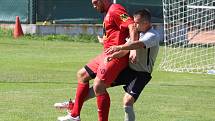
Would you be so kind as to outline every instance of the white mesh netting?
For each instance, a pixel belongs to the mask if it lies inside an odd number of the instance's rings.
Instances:
[[[208,71],[215,70],[215,0],[163,0],[164,25],[164,43],[165,43],[163,59],[160,65],[160,69],[167,71],[180,72],[203,73],[207,73]]]

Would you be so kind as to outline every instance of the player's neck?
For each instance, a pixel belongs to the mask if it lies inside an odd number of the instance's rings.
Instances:
[[[142,32],[146,33],[148,31],[152,28],[152,25],[150,23]]]
[[[105,7],[105,9],[106,13],[107,13],[110,7],[113,3],[109,2],[108,2]]]

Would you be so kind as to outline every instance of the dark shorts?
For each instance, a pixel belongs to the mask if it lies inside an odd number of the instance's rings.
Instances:
[[[124,85],[123,87],[126,92],[132,96],[135,100],[136,101],[144,88],[148,83],[151,79],[152,78],[150,73],[146,72],[142,72],[133,70],[128,67],[126,68],[119,74],[117,78],[111,85],[113,88],[113,86]]]
[[[124,85],[123,87],[126,92],[132,96],[135,100],[136,101],[144,88],[148,83],[151,79],[152,78],[150,73],[145,72],[141,72],[133,70],[128,67],[127,67],[122,71],[121,71],[117,78],[111,83],[111,87],[122,85]],[[95,73],[87,66],[85,66],[86,71],[88,72],[92,79],[96,77],[96,73]]]

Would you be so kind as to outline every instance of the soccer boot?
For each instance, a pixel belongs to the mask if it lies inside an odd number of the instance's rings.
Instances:
[[[74,100],[72,100],[68,101],[59,103],[55,103],[54,106],[55,108],[60,109],[66,109],[71,111],[73,108],[74,104]]]
[[[81,121],[80,118],[80,116],[72,117],[69,113],[68,115],[60,117],[58,117],[58,121]]]

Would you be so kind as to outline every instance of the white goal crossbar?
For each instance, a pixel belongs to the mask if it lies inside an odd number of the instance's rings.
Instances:
[[[199,9],[197,8],[202,9],[214,9],[215,11],[215,6],[199,6],[191,5],[187,5],[187,8],[190,8]]]

